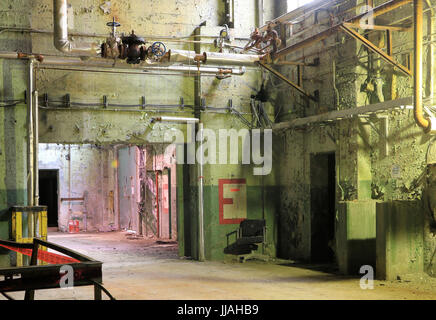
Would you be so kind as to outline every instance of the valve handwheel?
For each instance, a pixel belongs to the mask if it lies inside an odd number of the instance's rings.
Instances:
[[[151,51],[154,55],[159,57],[164,55],[166,52],[166,46],[161,42],[154,42],[151,47]]]
[[[121,26],[121,24],[115,21],[115,17],[113,17],[113,21],[112,22],[108,22],[107,25],[107,26],[112,27],[112,34],[115,38],[116,31],[116,28]]]
[[[109,22],[108,21],[107,26],[114,27],[120,27],[121,25],[121,24],[115,21],[111,21],[113,22]]]

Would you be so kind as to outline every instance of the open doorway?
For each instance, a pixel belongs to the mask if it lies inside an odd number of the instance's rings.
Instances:
[[[118,180],[120,215],[120,228],[133,234],[137,237],[152,238],[159,239],[166,242],[177,241],[177,209],[176,194],[177,190],[176,177],[175,146],[155,144],[144,146],[119,146],[118,151]]]
[[[335,178],[336,174],[335,169],[335,153],[324,153],[322,154],[315,154],[311,155],[310,164],[310,180],[311,184],[310,188],[311,204],[311,261],[317,263],[333,263],[335,259],[334,249],[335,245]]]
[[[58,228],[58,202],[59,204],[58,193],[59,170],[55,169],[43,169],[39,171],[39,204],[47,206],[48,223],[48,227]]]

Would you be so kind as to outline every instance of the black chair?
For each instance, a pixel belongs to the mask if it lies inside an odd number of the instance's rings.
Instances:
[[[257,249],[259,244],[264,244],[266,237],[266,225],[265,220],[254,220],[246,219],[241,222],[238,229],[227,234],[227,246],[224,250],[225,254],[241,255],[248,254]],[[235,242],[229,245],[229,238],[235,233]]]

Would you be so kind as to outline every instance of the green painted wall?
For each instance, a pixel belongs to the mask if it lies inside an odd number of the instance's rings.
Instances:
[[[27,167],[26,160],[27,156],[26,141],[27,132],[26,127],[26,104],[20,102],[14,107],[0,107],[0,238],[10,239],[10,213],[9,208],[13,205],[25,205],[27,201]],[[0,100],[24,100],[24,93],[26,89],[27,75],[27,70],[25,62],[0,60]],[[7,0],[0,3],[0,19],[3,25],[21,25],[26,28],[30,26],[29,16],[22,14],[30,10],[31,4],[27,1],[13,1]],[[30,38],[26,35],[16,33],[11,35],[3,33],[0,37],[0,47],[2,51],[22,51],[27,52],[31,50]],[[8,251],[0,250],[0,267],[9,265],[9,256]]]
[[[338,207],[338,215],[336,221],[336,256],[340,272],[344,274],[359,274],[360,267],[364,265],[371,265],[375,270],[376,264],[376,201],[370,200],[365,201],[351,201],[339,202]]]
[[[310,167],[308,158],[311,153],[326,152],[336,152],[336,202],[357,200],[356,206],[361,208],[361,214],[373,216],[373,210],[366,212],[364,203],[374,201],[389,203],[393,201],[413,201],[424,204],[434,202],[434,181],[426,162],[429,145],[435,138],[424,134],[414,121],[413,112],[410,108],[398,108],[365,118],[342,119],[324,125],[315,125],[276,133],[274,142],[279,154],[278,182],[280,189],[280,203],[279,218],[280,234],[278,246],[279,255],[288,258],[308,260],[310,256],[310,181],[308,171]],[[301,97],[292,89],[277,87],[278,81],[268,80],[274,106],[279,115],[277,122],[323,113],[329,110],[339,110],[411,96],[413,88],[411,79],[395,70],[376,55],[368,52],[360,43],[339,31],[326,40],[287,56],[287,60],[310,62],[315,58],[320,58],[320,65],[315,68],[303,68],[303,86],[309,93],[319,89],[320,102],[306,105]],[[406,250],[423,250],[423,268],[430,276],[436,274],[433,260],[436,243],[430,218],[435,206],[424,207],[423,224],[419,226],[424,234],[423,249],[414,242],[398,242]],[[394,58],[405,65],[409,54],[413,57],[413,32],[393,32]],[[424,39],[424,92],[427,105],[435,105],[433,92],[436,88],[434,80],[434,65],[430,65],[429,44]],[[376,23],[400,21],[412,12],[412,4],[408,4],[399,9],[375,19]],[[369,39],[381,47],[386,45],[385,33],[375,31],[367,34]],[[435,34],[435,25],[430,25],[429,12],[424,15],[424,35]],[[292,80],[297,81],[296,66],[282,66],[281,71]],[[333,10],[336,14],[364,1],[350,1]],[[328,21],[328,13],[318,13],[318,30],[326,29],[321,24]],[[411,206],[404,206],[404,215],[413,215],[416,209]],[[413,264],[403,260],[405,267],[413,269]],[[308,34],[300,39],[290,39],[291,44],[305,38]],[[351,10],[347,13],[350,17],[358,13]],[[386,232],[395,226],[386,225]],[[386,2],[381,0],[374,5]]]
[[[377,261],[376,274],[379,279],[395,280],[411,274],[418,274],[424,271],[424,214],[421,201],[391,201],[393,202],[377,203]]]

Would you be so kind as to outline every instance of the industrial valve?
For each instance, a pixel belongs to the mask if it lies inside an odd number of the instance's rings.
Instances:
[[[135,35],[133,29],[132,32],[129,36],[122,37],[123,49],[121,53],[121,59],[127,59],[126,62],[130,64],[138,64],[141,60],[145,60],[147,54],[147,50],[144,45],[146,43],[144,39]]]
[[[122,50],[120,43],[121,41],[119,37],[117,36],[116,32],[116,28],[122,26],[117,22],[116,22],[114,17],[112,22],[108,22],[107,25],[108,26],[112,27],[112,32],[111,34],[101,46],[101,53],[102,57],[115,59],[119,57],[120,56],[121,48]]]
[[[254,31],[250,36],[250,40],[244,48],[243,52],[253,49],[259,53],[263,54],[266,53],[276,53],[281,44],[281,40],[276,30],[274,30],[271,24],[268,24],[266,32],[262,32],[256,27]]]
[[[132,64],[138,64],[146,59],[160,60],[165,54],[167,52],[165,44],[161,42],[155,42],[147,48],[145,39],[136,35],[133,30],[131,34],[127,36],[122,35],[121,38],[116,35],[116,28],[122,26],[117,22],[116,22],[114,17],[112,22],[107,23],[107,26],[112,27],[112,33],[101,46],[101,55],[103,58],[118,59],[126,60],[127,63]]]

